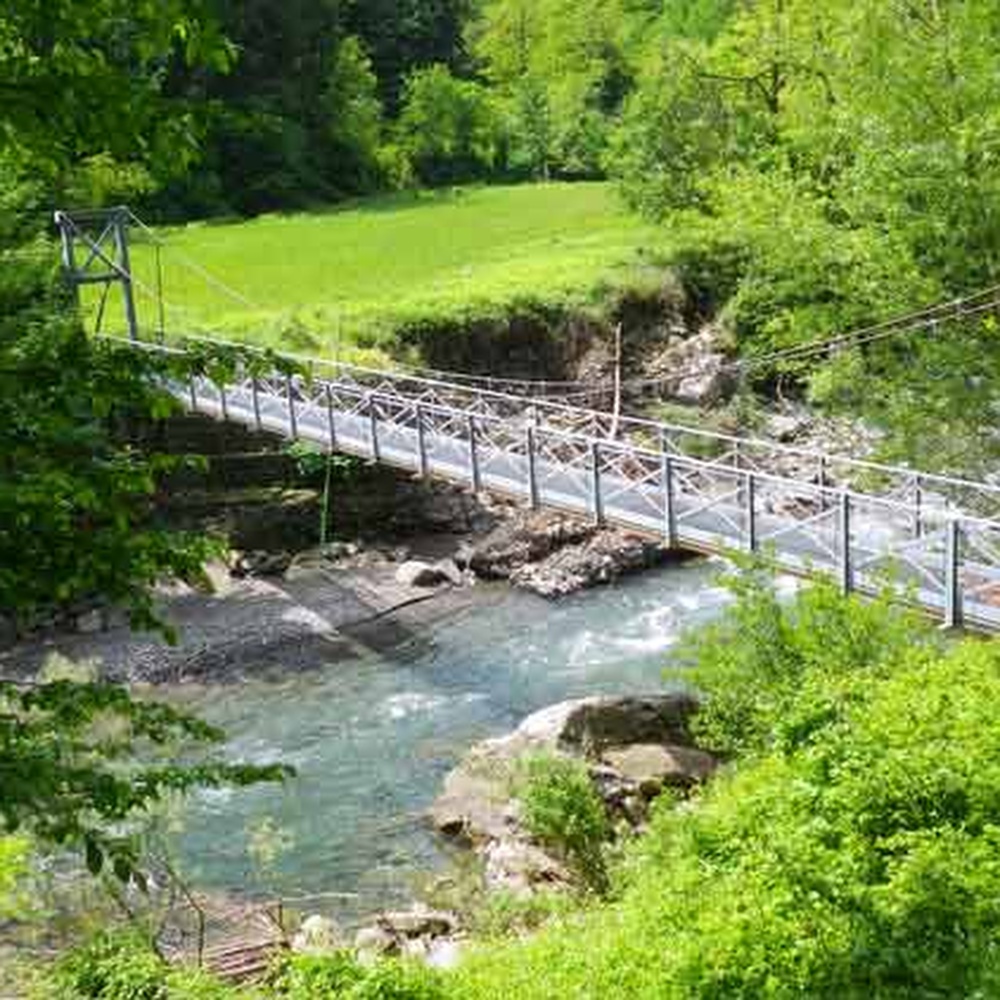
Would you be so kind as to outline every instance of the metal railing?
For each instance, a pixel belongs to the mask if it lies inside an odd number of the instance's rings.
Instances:
[[[845,591],[873,592],[890,586],[900,598],[941,619],[949,628],[964,623],[988,629],[1000,629],[1000,490],[993,485],[638,418],[620,418],[618,435],[613,435],[611,414],[398,374],[302,359],[307,374],[236,372],[224,385],[200,374],[170,388],[189,408],[405,469],[423,476],[435,476],[524,500],[535,507],[557,508],[663,538],[668,546],[710,552],[767,551],[779,566],[796,573],[833,573]],[[173,350],[155,345],[139,345],[148,350]]]

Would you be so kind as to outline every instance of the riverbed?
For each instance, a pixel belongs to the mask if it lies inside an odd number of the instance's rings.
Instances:
[[[184,871],[203,889],[277,897],[332,915],[347,926],[383,907],[412,900],[416,877],[445,867],[449,858],[425,818],[445,774],[475,741],[513,729],[523,717],[548,704],[581,695],[662,691],[668,655],[683,628],[716,616],[729,597],[716,581],[721,563],[698,561],[671,565],[554,603],[502,586],[484,587],[473,604],[393,650],[323,663],[281,679],[185,690],[184,703],[228,732],[232,756],[259,762],[280,759],[295,766],[298,775],[285,786],[205,793],[185,807],[176,840]]]

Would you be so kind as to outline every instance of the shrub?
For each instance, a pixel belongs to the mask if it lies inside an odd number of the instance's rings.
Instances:
[[[547,754],[538,754],[525,759],[517,795],[521,801],[525,824],[531,833],[544,844],[556,849],[571,866],[587,888],[602,896],[610,889],[603,848],[613,832],[603,803],[590,778],[585,763],[575,759]]]
[[[667,675],[691,683],[705,695],[705,704],[694,721],[694,729],[704,744],[725,755],[764,751],[777,744],[787,748],[805,742],[816,727],[830,716],[829,696],[838,680],[860,672],[876,675],[914,643],[931,643],[933,634],[912,614],[894,602],[889,586],[875,601],[855,595],[845,599],[831,580],[821,580],[801,589],[784,603],[777,592],[774,572],[762,561],[745,561],[736,572],[722,575],[721,580],[737,599],[727,616],[685,635]]]
[[[363,966],[348,952],[339,952],[329,956],[295,956],[288,962],[279,980],[278,993],[289,1000],[443,1000],[446,995],[442,979],[438,973],[423,966],[390,960],[382,961],[371,967]]]
[[[738,766],[723,772],[684,809],[657,803],[649,832],[636,843],[621,901],[548,926],[527,943],[486,948],[458,971],[462,998],[517,996],[521,1000],[559,996],[655,998],[800,997],[892,1000],[997,996],[1000,982],[1000,695],[1000,645],[969,640],[946,650],[882,603],[841,598],[823,583],[782,606],[752,575],[710,643],[701,666],[718,694],[727,678],[743,693],[754,737]],[[720,717],[718,731],[733,738],[738,732],[736,716]],[[752,684],[751,666],[766,671],[762,680]]]
[[[147,938],[135,930],[118,930],[100,934],[67,954],[58,962],[42,987],[40,997],[68,1000],[235,1000],[244,995],[237,989],[228,987],[198,969],[171,966],[156,954]]]

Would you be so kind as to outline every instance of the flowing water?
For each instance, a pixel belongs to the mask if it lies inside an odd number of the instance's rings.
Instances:
[[[277,682],[248,684],[199,692],[191,707],[229,733],[232,754],[255,761],[280,759],[295,766],[298,776],[285,786],[207,793],[186,810],[179,846],[187,873],[202,887],[227,891],[250,889],[289,900],[331,894],[314,906],[349,924],[381,907],[411,899],[415,874],[441,868],[447,858],[424,816],[446,773],[475,741],[512,730],[530,712],[567,698],[602,693],[662,691],[667,653],[683,627],[716,615],[728,597],[716,584],[717,564],[696,562],[666,567],[553,604],[507,588],[487,588],[483,601],[394,653],[332,664]]]

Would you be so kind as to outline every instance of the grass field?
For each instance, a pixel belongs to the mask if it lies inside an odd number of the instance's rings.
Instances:
[[[628,282],[659,238],[656,229],[624,211],[609,184],[582,183],[464,188],[444,192],[390,196],[358,202],[336,210],[294,215],[273,215],[236,223],[202,223],[158,231],[165,245],[160,254],[166,331],[170,334],[212,332],[279,346],[333,353],[335,341],[347,355],[386,345],[400,324],[419,319],[465,318],[499,313],[521,301],[580,304],[597,300],[606,289]],[[155,254],[139,229],[134,231],[133,269],[138,281],[137,302],[143,327],[157,326]],[[103,328],[121,331],[120,308],[109,301]],[[224,292],[221,284],[238,293],[242,300]],[[221,283],[214,285],[193,264]]]

